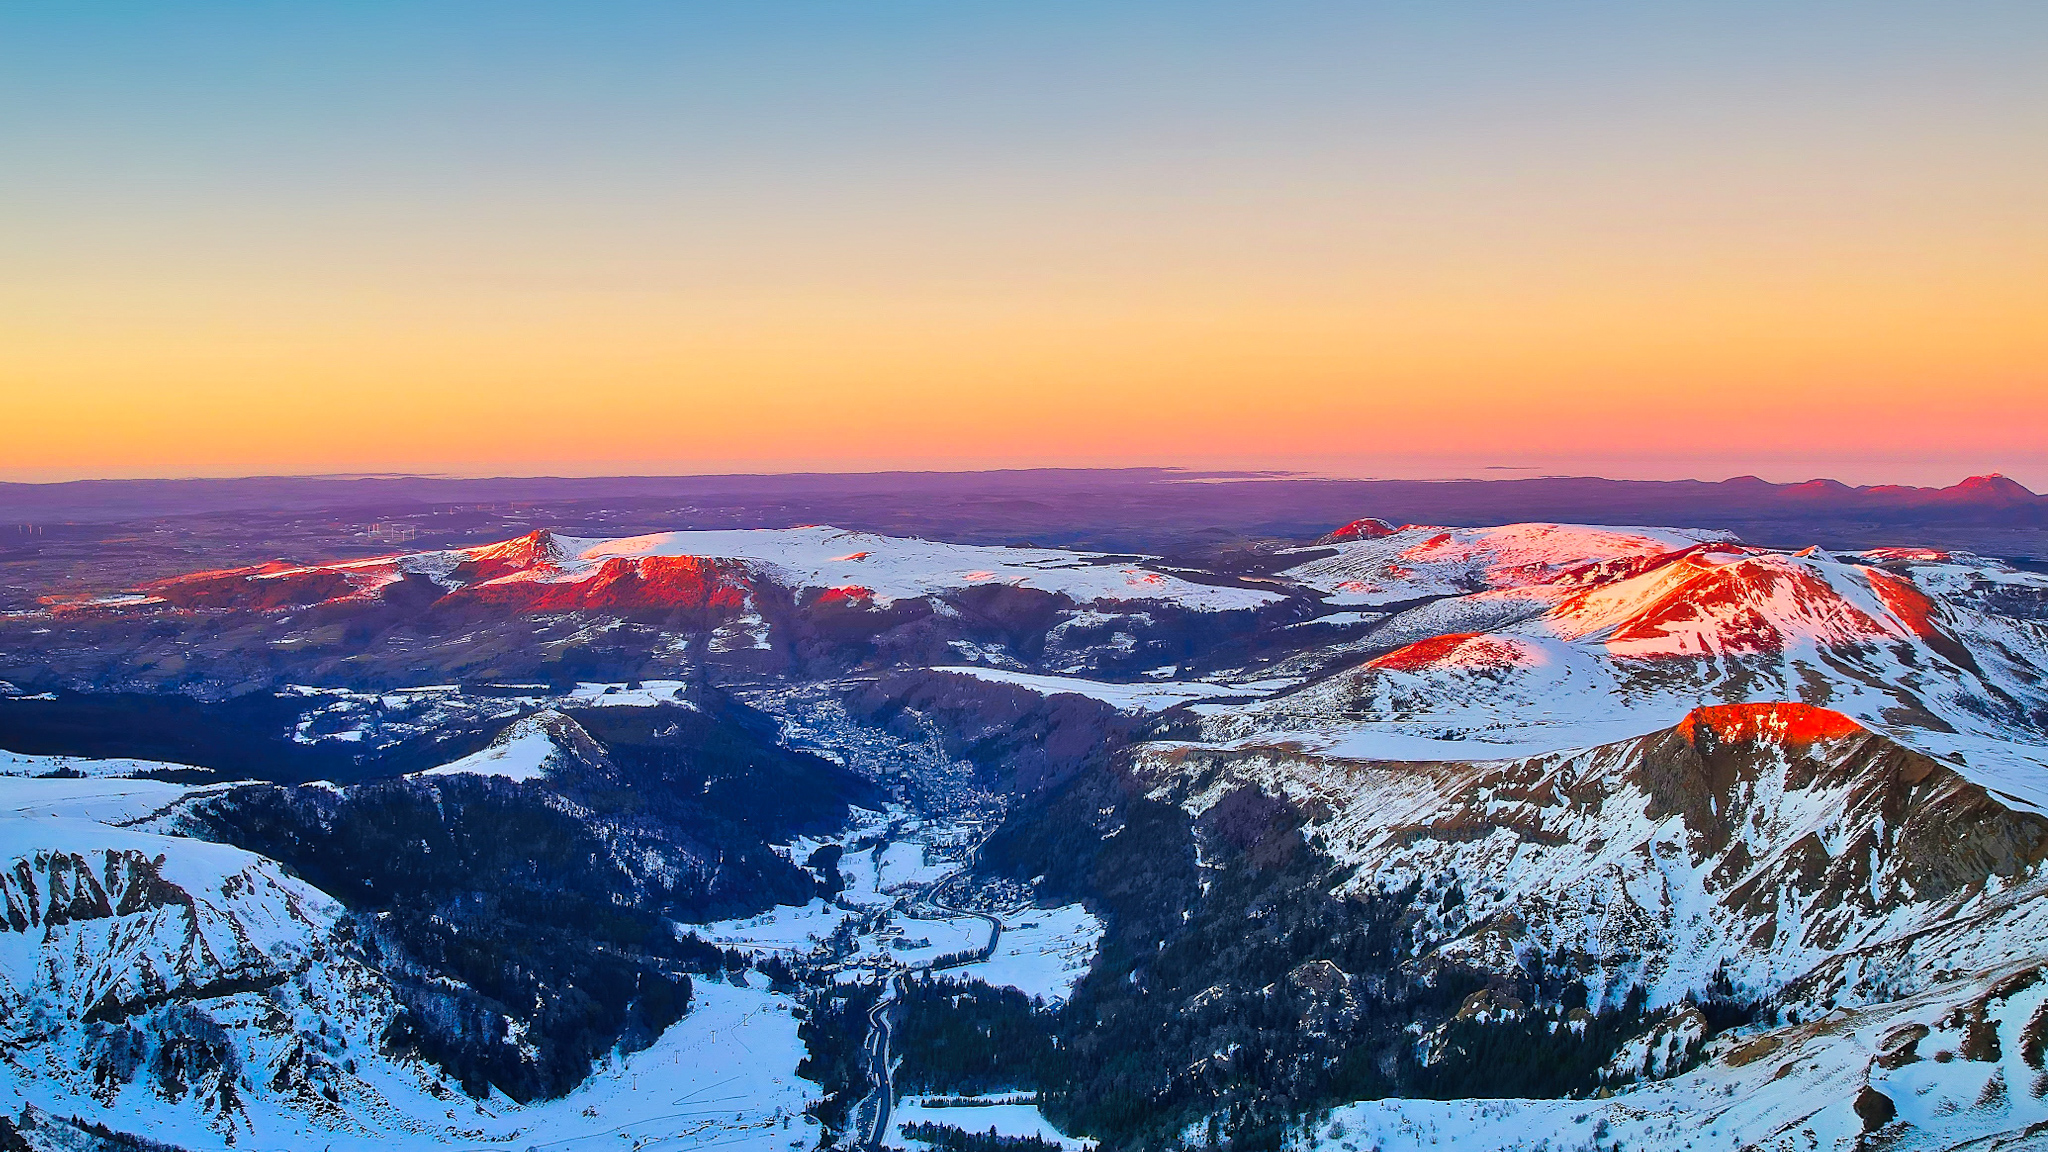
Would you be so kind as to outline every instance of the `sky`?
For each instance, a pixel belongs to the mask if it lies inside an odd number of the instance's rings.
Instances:
[[[1994,469],[2048,491],[2048,4],[2027,2],[1610,4],[1201,2],[859,3],[56,3],[0,5],[0,479],[412,471],[512,475],[1125,465],[1276,468],[1356,476],[1599,474],[1942,483]]]

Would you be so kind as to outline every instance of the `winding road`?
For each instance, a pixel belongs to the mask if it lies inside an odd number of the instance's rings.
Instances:
[[[894,1101],[889,1011],[900,991],[900,974],[887,977],[883,994],[868,1012],[869,1030],[861,1048],[869,1091],[854,1108],[848,1128],[853,1137],[848,1147],[856,1152],[872,1152],[880,1147],[888,1131]],[[961,869],[942,878],[916,899],[938,915],[924,917],[900,904],[896,906],[913,919],[977,918],[989,924],[990,933],[987,942],[973,953],[946,966],[951,967],[982,961],[993,955],[1003,927],[1001,919],[989,913],[947,905],[934,894],[960,873]]]
[[[849,1128],[854,1134],[853,1148],[870,1150],[879,1148],[886,1134],[893,1104],[892,1067],[888,1010],[898,994],[900,978],[891,976],[886,983],[884,993],[870,1009],[868,1014],[869,1030],[862,1049],[870,1091],[855,1107]]]
[[[934,894],[923,901],[939,915],[928,917],[913,917],[932,919],[953,919],[967,917],[979,919],[988,924],[990,931],[988,939],[985,944],[964,959],[957,959],[942,965],[935,962],[929,969],[935,971],[985,960],[992,956],[1001,935],[1003,926],[1000,919],[989,913],[957,907],[944,903]]]

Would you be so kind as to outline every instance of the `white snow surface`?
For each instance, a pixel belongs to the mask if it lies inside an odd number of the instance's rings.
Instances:
[[[50,778],[0,777],[0,813],[18,816],[56,817],[84,822],[119,823],[139,821],[197,790],[192,787],[155,780],[139,780],[115,777]],[[32,826],[12,825],[15,836],[28,837]],[[221,786],[209,785],[205,791]]]
[[[1952,1012],[1980,1008],[2002,1036],[2016,1036],[2048,1001],[2048,986],[2020,981],[2019,990],[2000,996],[1976,982],[1959,982],[1895,1004],[1829,1013],[1810,1023],[1765,1031],[1749,1027],[1710,1042],[1705,1065],[1670,1080],[1632,1085],[1606,1100],[1380,1100],[1345,1105],[1289,1147],[1340,1152],[1440,1148],[1468,1152],[1564,1152],[1592,1147],[1677,1150],[1754,1149],[1763,1152],[1840,1152],[1869,1147],[1913,1149],[2032,1148],[2036,1143],[2012,1137],[2048,1121],[2048,1101],[2037,1091],[2042,1075],[2009,1043],[1992,1059],[1963,1058],[1962,1023]],[[1866,1143],[1854,1102],[1866,1086],[1892,1103],[1898,1116],[1878,1134],[1883,1143]],[[1877,1057],[1903,1051],[1909,1057],[1889,1069]]]
[[[496,776],[515,781],[528,781],[540,778],[562,750],[544,726],[545,718],[558,714],[540,713],[517,720],[485,748],[444,765],[412,774],[421,777],[460,775]]]
[[[617,1057],[564,1098],[524,1107],[506,1106],[486,1138],[517,1148],[583,1150],[655,1147],[685,1149],[710,1147],[785,1152],[793,1141],[815,1144],[815,1129],[805,1124],[801,1111],[818,1098],[817,1085],[795,1076],[795,1067],[805,1054],[791,1000],[778,994],[701,979],[695,980],[692,1010],[645,1051]]]
[[[1204,612],[1254,608],[1283,598],[1269,591],[1200,584],[1100,554],[1051,549],[974,546],[856,532],[825,526],[795,528],[671,532],[611,540],[557,538],[570,559],[557,579],[579,579],[583,570],[611,557],[684,556],[737,560],[771,581],[796,589],[857,587],[869,590],[877,603],[932,595],[984,584],[1007,584],[1063,594],[1080,603],[1157,600]]]
[[[990,931],[989,925],[979,918],[966,916],[929,918],[902,916],[894,921],[893,929],[901,932],[889,939],[864,938],[861,955],[889,957],[911,968],[927,968],[943,956],[986,947]]]
[[[688,688],[687,682],[676,680],[646,680],[633,687],[626,684],[580,683],[570,693],[566,702],[580,706],[633,706],[676,705],[695,710],[696,704],[683,696]]]
[[[758,954],[806,954],[821,944],[843,922],[856,914],[819,898],[814,898],[803,906],[782,905],[753,916],[679,927],[709,942]]]
[[[913,840],[892,841],[874,857],[878,890],[891,893],[913,885],[934,883],[959,867],[958,863],[940,860],[927,861],[927,853],[922,842]]]
[[[906,1097],[892,1113],[890,1132],[885,1142],[890,1146],[918,1148],[930,1147],[903,1136],[902,1128],[909,1123],[934,1123],[956,1127],[972,1133],[985,1133],[993,1128],[999,1135],[1014,1137],[1036,1137],[1056,1143],[1075,1152],[1094,1147],[1093,1142],[1063,1135],[1045,1119],[1035,1104],[999,1103],[934,1107],[923,1103],[929,1097]]]
[[[1047,675],[971,665],[938,666],[931,670],[970,676],[987,681],[1019,686],[1042,695],[1070,693],[1102,701],[1123,712],[1134,713],[1161,711],[1186,702],[1233,696],[1259,695],[1258,691],[1229,685],[1195,681],[1149,681],[1141,683],[1114,683],[1069,676]]]
[[[1004,913],[999,918],[1004,926],[993,955],[987,960],[946,970],[939,974],[942,979],[977,980],[995,986],[1007,986],[1051,1003],[1065,1002],[1092,963],[1104,931],[1103,923],[1078,903],[1052,908],[1027,908]]]
[[[1554,583],[1560,576],[1593,565],[1654,557],[1709,541],[1733,541],[1732,534],[1714,530],[1529,523],[1467,528],[1408,525],[1390,536],[1338,543],[1336,555],[1310,560],[1282,574],[1326,593],[1329,603],[1348,606],[1373,606],[1421,598]]]
[[[168,771],[191,771],[193,766],[170,762],[124,758],[95,758],[60,755],[33,755],[0,750],[0,776],[41,776],[56,772],[74,773],[88,777],[125,777],[147,772]]]

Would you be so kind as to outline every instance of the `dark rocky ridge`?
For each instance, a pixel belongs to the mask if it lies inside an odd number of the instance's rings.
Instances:
[[[519,1101],[560,1095],[588,1076],[592,1060],[613,1047],[642,1048],[688,1008],[691,971],[723,963],[719,953],[673,931],[670,918],[695,921],[753,913],[777,903],[805,903],[817,889],[810,875],[765,845],[801,830],[840,827],[851,803],[879,804],[872,785],[818,758],[777,747],[757,714],[716,700],[704,709],[609,707],[555,718],[544,726],[562,752],[545,777],[533,783],[470,775],[378,779],[349,787],[254,785],[199,796],[183,804],[172,819],[186,833],[239,846],[282,863],[356,912],[361,956],[392,979],[406,1011],[385,1041],[391,1048],[432,1058],[477,1096],[493,1085]]]

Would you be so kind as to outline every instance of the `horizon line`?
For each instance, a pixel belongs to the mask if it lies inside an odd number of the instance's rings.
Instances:
[[[0,489],[48,489],[87,485],[212,484],[275,482],[319,482],[342,483],[423,481],[449,484],[526,481],[589,482],[617,481],[790,479],[846,477],[919,477],[1054,474],[1151,475],[1170,482],[1242,483],[1273,482],[1370,483],[1463,483],[1496,484],[1584,480],[1632,484],[1728,484],[1747,480],[1783,489],[1813,484],[1838,485],[1853,492],[1890,488],[1935,491],[1957,488],[1973,480],[2003,479],[2032,493],[2026,485],[1997,469],[1969,473],[1949,484],[1935,485],[1897,483],[1849,484],[1827,475],[1815,475],[1803,480],[1770,481],[1751,471],[1714,479],[1702,474],[1677,477],[1631,477],[1592,472],[1561,471],[1522,476],[1475,475],[1456,470],[1437,475],[1365,474],[1269,468],[1201,468],[1185,465],[1044,465],[979,468],[902,468],[704,472],[496,472],[388,471],[169,475],[159,476],[82,476],[56,480],[0,479]],[[1476,472],[1537,471],[1534,465],[1474,465]]]

